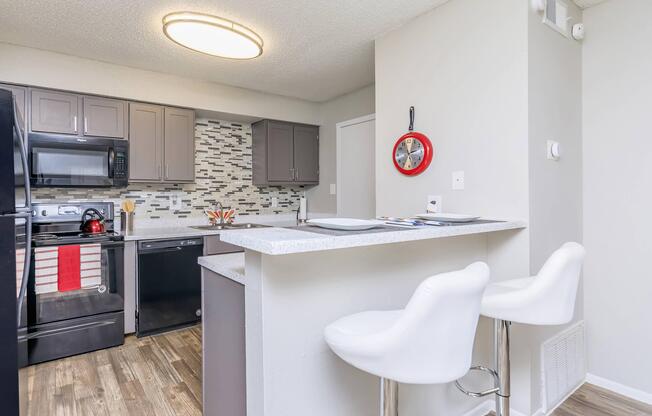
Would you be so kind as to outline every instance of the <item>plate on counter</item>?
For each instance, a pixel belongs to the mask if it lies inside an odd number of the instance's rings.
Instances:
[[[465,214],[445,213],[426,213],[417,215],[416,218],[433,221],[445,222],[460,223],[471,222],[479,219],[481,216],[469,215]]]
[[[375,220],[367,220],[348,218],[324,218],[309,220],[306,222],[311,225],[323,228],[336,230],[355,231],[367,230],[385,225],[385,221]]]

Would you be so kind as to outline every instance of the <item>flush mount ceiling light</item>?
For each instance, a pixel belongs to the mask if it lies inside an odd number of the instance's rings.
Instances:
[[[176,12],[166,15],[163,19],[163,30],[166,36],[174,42],[189,49],[206,54],[225,58],[242,60],[256,58],[262,54],[263,41],[261,37],[248,28],[230,20],[215,16],[190,12]]]

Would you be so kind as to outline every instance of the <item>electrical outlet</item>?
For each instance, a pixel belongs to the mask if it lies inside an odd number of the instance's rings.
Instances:
[[[330,195],[336,195],[336,184],[330,184]]]
[[[440,213],[443,211],[442,204],[442,196],[440,195],[429,195],[427,199],[427,208],[426,212],[431,213]]]
[[[465,178],[464,171],[454,171],[456,172],[452,172],[452,189],[455,190],[464,190],[465,188]]]
[[[273,208],[277,208],[278,206],[278,197],[272,197],[271,200],[271,207]]]

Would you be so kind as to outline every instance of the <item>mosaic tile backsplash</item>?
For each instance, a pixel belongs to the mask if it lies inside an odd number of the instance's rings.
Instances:
[[[226,207],[236,209],[236,214],[261,215],[289,213],[297,209],[300,195],[304,191],[303,187],[257,187],[252,184],[252,134],[251,125],[217,120],[197,119],[195,129],[196,156],[195,161],[195,184],[130,184],[127,188],[117,189],[95,188],[38,188],[33,190],[33,200],[41,202],[55,200],[59,201],[82,200],[98,200],[115,202],[118,211],[121,199],[129,198],[136,201],[136,212],[138,216],[150,219],[163,219],[184,218],[202,216],[205,208],[214,207],[218,201]],[[278,205],[275,209],[271,207],[272,197],[278,197]],[[171,199],[177,203],[171,210]]]

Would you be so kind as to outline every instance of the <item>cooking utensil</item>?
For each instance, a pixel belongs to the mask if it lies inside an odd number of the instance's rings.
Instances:
[[[121,206],[122,211],[129,213],[133,213],[135,210],[135,204],[133,200],[127,199],[122,201]]]
[[[434,150],[432,144],[426,135],[422,133],[413,131],[414,127],[414,107],[410,107],[409,112],[410,122],[409,127],[409,131],[398,139],[393,147],[392,159],[395,166],[398,171],[405,175],[412,176],[417,175],[425,171],[430,164],[434,154]]]
[[[104,222],[105,218],[97,209],[93,208],[88,208],[83,212],[82,217],[82,224],[80,228],[83,233],[94,234],[101,233],[105,233],[105,227]]]

